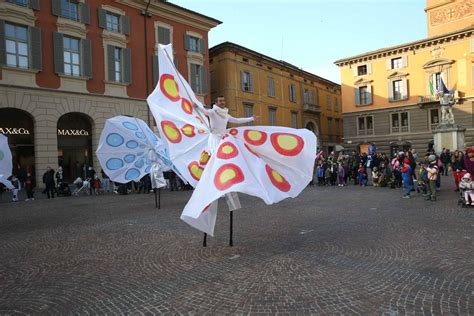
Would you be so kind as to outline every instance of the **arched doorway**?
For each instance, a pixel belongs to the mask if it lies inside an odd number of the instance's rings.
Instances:
[[[12,153],[13,167],[12,173],[17,175],[22,182],[26,179],[26,173],[29,172],[34,175],[35,169],[34,142],[34,121],[32,116],[27,112],[19,109],[11,108],[0,108],[0,133],[6,135]]]
[[[316,130],[315,126],[313,122],[308,122],[305,127],[307,129],[313,132],[314,133],[316,133]]]
[[[92,146],[92,119],[88,116],[81,113],[74,112],[65,114],[59,118],[57,125],[58,145],[58,165],[62,166],[65,180],[71,182],[79,176],[85,178],[84,174],[87,167],[92,166],[93,157]]]

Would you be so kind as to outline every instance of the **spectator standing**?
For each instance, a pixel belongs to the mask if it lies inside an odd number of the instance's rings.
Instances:
[[[51,196],[51,198],[54,198],[54,190],[55,186],[54,177],[54,170],[52,169],[48,166],[46,171],[43,175],[43,182],[45,185],[46,189],[45,189],[47,196],[48,200]]]
[[[21,187],[20,180],[15,176],[17,175],[13,174],[10,181],[14,188],[11,190],[12,194],[12,201],[15,202],[19,201],[18,194]]]
[[[403,198],[411,198],[410,193],[412,189],[413,184],[412,171],[410,164],[410,159],[407,158],[404,160],[404,164],[401,170],[402,174],[403,184],[406,192]]]
[[[428,185],[428,195],[426,199],[427,200],[436,201],[436,181],[438,177],[439,169],[437,162],[436,155],[432,154],[428,156],[429,164],[427,168],[426,168],[428,175],[429,184]]]
[[[33,200],[34,200],[34,192],[36,185],[36,183],[34,177],[28,172],[26,176],[25,184],[25,188],[27,193],[27,197],[26,201]]]

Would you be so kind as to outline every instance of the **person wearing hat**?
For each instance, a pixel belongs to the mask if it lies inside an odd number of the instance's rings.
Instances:
[[[401,170],[402,174],[402,178],[404,187],[406,192],[403,198],[411,198],[410,193],[412,189],[413,184],[412,171],[410,164],[410,159],[406,158],[405,157],[403,166]]]
[[[471,173],[467,173],[463,175],[463,176],[460,183],[460,187],[464,192],[463,194],[465,205],[474,205],[474,183],[471,179]]]
[[[464,158],[464,167],[466,171],[472,175],[474,174],[474,151],[472,148],[468,148],[466,151],[466,155]]]
[[[437,165],[437,160],[435,155],[431,154],[428,158],[429,164],[427,168],[426,169],[428,173],[428,181],[429,179],[428,188],[428,195],[426,199],[427,200],[436,201],[436,183],[439,171],[439,169]]]

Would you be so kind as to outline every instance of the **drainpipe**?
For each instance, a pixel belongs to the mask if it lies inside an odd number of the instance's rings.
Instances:
[[[145,48],[145,72],[146,94],[148,98],[148,96],[150,92],[149,89],[149,82],[148,84],[149,72],[148,66],[149,60],[148,51],[147,28],[147,24],[148,10],[151,0],[148,0],[145,10],[143,13],[144,17],[144,28]],[[148,105],[147,108],[147,122],[150,127],[151,127],[150,118],[150,109]]]

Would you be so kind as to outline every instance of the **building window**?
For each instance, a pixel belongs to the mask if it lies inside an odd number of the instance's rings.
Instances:
[[[77,76],[81,76],[80,50],[80,43],[79,39],[72,38],[64,36],[63,40],[64,56],[64,72],[66,75]]]
[[[327,121],[328,135],[333,135],[332,118],[329,118],[328,116]]]
[[[360,104],[363,105],[368,104],[368,87],[366,86],[361,86],[363,87],[359,87],[359,92]]]
[[[246,92],[252,92],[252,76],[250,72],[244,71],[242,72],[241,73],[241,78],[242,90]]]
[[[61,0],[61,16],[62,16],[69,19],[75,20],[79,20],[79,5],[77,1],[73,0]]]
[[[251,104],[244,104],[244,117],[249,117],[253,116],[253,105]],[[247,124],[248,126],[253,125],[253,122],[248,122]]]
[[[210,74],[210,82],[211,92],[215,92],[217,88],[216,85],[216,76],[214,71],[211,71]]]
[[[439,109],[430,109],[429,113],[430,119],[430,127],[431,129],[435,129],[438,126],[440,118],[440,114]]]
[[[158,39],[158,43],[160,44],[167,45],[171,43],[171,29],[170,29],[166,27],[159,26],[157,27]]]
[[[357,75],[359,76],[366,75],[367,73],[367,65],[362,65],[357,67]]]
[[[403,62],[402,57],[397,57],[399,58],[395,58],[391,59],[391,68],[394,69],[398,69],[403,67]]]
[[[7,2],[18,5],[22,6],[27,7],[28,3],[28,0],[7,0]]]
[[[122,80],[122,57],[121,59],[122,52],[121,48],[117,47],[115,47],[114,50],[114,69],[115,71],[114,78],[116,82],[121,82]]]
[[[269,125],[274,126],[276,125],[276,110],[277,112],[276,108],[270,108],[268,109],[269,113]]]
[[[374,134],[373,123],[373,116],[365,116],[363,117],[358,117],[357,121],[357,125],[358,135],[372,135]]]
[[[273,97],[275,97],[275,88],[274,79],[272,77],[268,77],[268,96]]]
[[[404,95],[403,86],[403,81],[401,80],[396,80],[392,81],[393,96],[393,100],[400,100],[402,99]]]
[[[193,52],[200,52],[200,39],[196,37],[192,36],[189,36],[189,50]]]
[[[29,68],[29,61],[28,32],[28,28],[26,27],[5,23],[5,30],[6,52],[6,61],[8,66],[22,68]]]
[[[330,111],[331,111],[331,98],[328,94],[326,97],[326,109]]]
[[[292,124],[292,128],[298,128],[298,113],[296,112],[291,112],[291,118]]]
[[[112,31],[116,32],[120,32],[120,16],[107,12],[106,15],[106,29]]]
[[[394,133],[404,133],[409,132],[409,119],[408,112],[401,112],[399,113],[392,113],[391,116],[391,132]]]
[[[435,90],[435,94],[438,90],[439,92],[440,81],[442,77],[442,73],[441,72],[437,72],[437,74],[436,72],[434,76],[435,78],[435,84],[434,82]]]
[[[339,112],[339,106],[337,97],[335,97],[334,100],[334,110],[335,112]]]
[[[196,93],[203,94],[207,93],[207,86],[205,69],[202,65],[196,64],[190,64],[191,73],[190,78],[191,87]]]
[[[289,98],[290,102],[296,102],[296,93],[294,84],[290,84],[289,87]]]
[[[340,121],[339,119],[335,119],[335,134],[338,135],[340,134]]]

